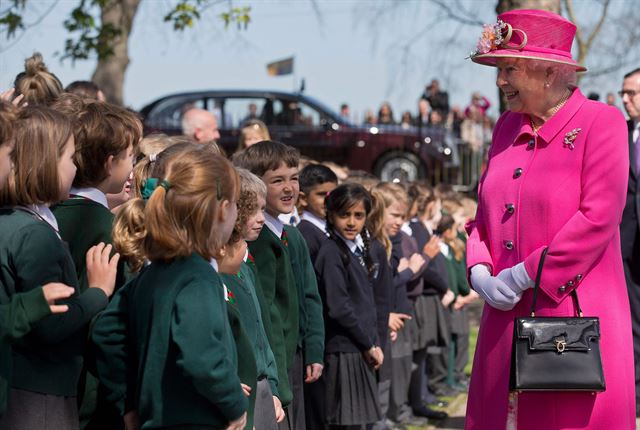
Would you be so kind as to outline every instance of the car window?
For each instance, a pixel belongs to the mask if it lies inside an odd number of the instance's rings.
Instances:
[[[224,116],[228,119],[229,123],[224,124],[226,128],[240,128],[243,123],[251,119],[259,119],[264,121],[265,116],[264,113],[266,100],[263,98],[227,98],[224,103]]]
[[[320,113],[315,109],[308,105],[302,102],[294,100],[276,99],[273,103],[274,122],[276,125],[293,126],[319,126],[321,117]]]
[[[183,113],[192,108],[197,108],[206,109],[206,102],[201,98],[193,99],[189,99],[182,97],[184,98],[170,99],[162,102],[155,107],[148,118],[145,121],[147,125],[154,128],[180,131],[182,126],[181,124]]]

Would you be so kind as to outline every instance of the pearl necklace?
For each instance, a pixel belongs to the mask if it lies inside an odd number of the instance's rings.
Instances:
[[[572,90],[567,90],[563,95],[557,103],[550,110],[549,119],[558,112],[566,102],[572,94]],[[537,134],[538,130],[543,126],[546,121],[539,125],[535,125],[532,117],[530,114],[530,124],[533,132]]]

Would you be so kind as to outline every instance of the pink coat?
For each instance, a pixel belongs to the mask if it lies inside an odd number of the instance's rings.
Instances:
[[[467,267],[482,263],[489,265],[496,274],[523,261],[530,277],[534,279],[541,252],[546,245],[549,249],[543,273],[537,311],[538,316],[574,316],[574,305],[569,293],[576,288],[585,316],[600,316],[602,357],[607,391],[596,395],[589,393],[524,393],[517,396],[517,429],[547,430],[562,429],[635,430],[635,410],[633,348],[629,306],[621,257],[619,227],[625,202],[628,174],[627,128],[623,116],[616,108],[588,100],[577,89],[561,110],[543,125],[535,139],[527,115],[509,112],[503,114],[496,125],[487,169],[479,187],[479,205],[476,220],[467,226],[470,234],[467,252]],[[514,317],[528,315],[533,291],[529,288],[512,311],[503,312],[485,304],[473,367],[467,411],[466,429],[502,430],[506,428],[509,390],[509,375]],[[567,133],[580,128],[573,142],[565,143]]]

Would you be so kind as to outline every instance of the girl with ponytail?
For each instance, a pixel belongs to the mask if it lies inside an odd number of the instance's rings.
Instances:
[[[245,427],[248,402],[239,380],[237,351],[227,316],[228,296],[218,273],[217,257],[231,235],[237,216],[236,203],[240,187],[238,175],[228,160],[209,151],[189,148],[167,159],[162,169],[146,181],[142,194],[146,201],[136,198],[127,203],[126,213],[137,222],[126,231],[137,231],[138,235],[131,243],[148,262],[136,278],[119,290],[107,309],[96,322],[92,335],[96,348],[97,374],[108,393],[108,399],[116,405],[128,426],[138,424],[142,428],[194,427],[239,430]]]

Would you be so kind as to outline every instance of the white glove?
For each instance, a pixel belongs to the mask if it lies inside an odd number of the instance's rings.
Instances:
[[[502,270],[497,276],[497,278],[504,282],[510,290],[511,289],[516,294],[521,295],[525,290],[534,286],[534,283],[528,274],[525,268],[524,262],[522,262],[510,268]]]
[[[507,311],[514,308],[521,298],[521,294],[517,294],[508,287],[502,280],[497,277],[492,277],[486,265],[479,264],[472,267],[470,279],[474,289],[489,305],[498,310]]]

